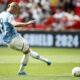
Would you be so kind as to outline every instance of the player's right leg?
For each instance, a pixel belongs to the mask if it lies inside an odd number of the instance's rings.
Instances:
[[[40,60],[44,62],[49,66],[51,65],[51,61],[46,58],[42,56],[36,52],[30,49],[30,56],[38,60]]]

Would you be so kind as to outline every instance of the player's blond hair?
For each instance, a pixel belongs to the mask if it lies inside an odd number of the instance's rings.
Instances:
[[[8,7],[9,8],[13,8],[17,9],[20,8],[18,4],[15,2],[13,2],[9,4]]]

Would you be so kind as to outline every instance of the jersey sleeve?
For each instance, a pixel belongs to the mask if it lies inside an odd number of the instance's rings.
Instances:
[[[9,16],[8,21],[10,24],[13,20],[14,22],[14,16],[12,14],[11,16]]]

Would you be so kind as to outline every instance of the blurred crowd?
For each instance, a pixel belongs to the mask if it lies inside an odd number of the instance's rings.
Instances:
[[[17,28],[19,32],[20,31],[30,30],[34,31],[35,30],[52,31],[60,31],[69,30],[71,31],[80,30],[80,0],[56,0],[56,4],[55,5],[51,3],[51,0],[0,0],[0,12],[3,12],[1,11],[6,10],[6,6],[7,7],[9,3],[13,2],[13,1],[18,3],[20,5],[21,9],[19,16],[16,17],[16,20],[22,22],[28,22],[30,20],[35,20],[35,23],[33,24],[28,25],[24,27]]]

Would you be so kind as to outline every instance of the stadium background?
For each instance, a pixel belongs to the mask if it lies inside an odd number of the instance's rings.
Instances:
[[[7,5],[11,2],[14,1],[18,3],[22,8],[22,12],[23,11],[16,19],[17,21],[24,22],[28,21],[32,19],[34,19],[36,21],[35,24],[33,24],[26,26],[22,28],[21,27],[16,28],[21,34],[25,39],[27,39],[30,44],[30,46],[45,47],[60,47],[79,48],[80,46],[80,38],[79,34],[80,36],[79,30],[80,32],[80,16],[79,12],[80,10],[80,6],[77,5],[77,3],[79,4],[78,0],[75,2],[76,1],[74,0],[68,0],[70,1],[64,0],[43,0],[43,3],[40,2],[40,0],[0,0],[1,3],[0,6],[1,7],[0,12],[6,9]],[[1,33],[0,35],[0,45],[1,45],[5,44],[3,43]],[[35,39],[34,36],[36,36],[36,43],[34,43]],[[36,3],[36,7],[34,6]],[[38,15],[39,13],[41,15]],[[75,3],[74,5],[74,1]],[[32,1],[34,2],[31,2]],[[68,9],[65,9],[66,8]],[[38,14],[37,13],[38,11]]]

